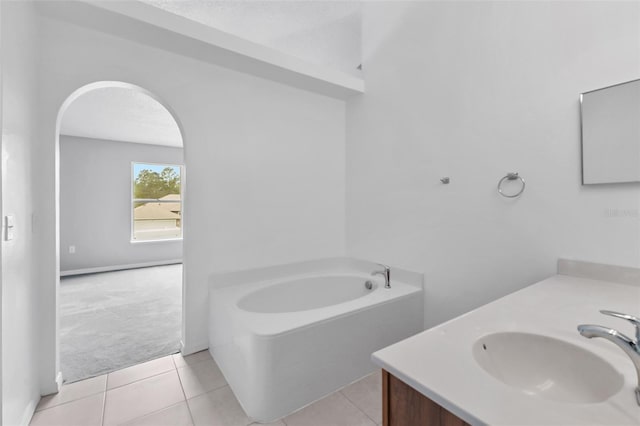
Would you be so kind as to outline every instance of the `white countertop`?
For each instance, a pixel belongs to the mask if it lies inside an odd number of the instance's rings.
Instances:
[[[629,336],[635,336],[633,327],[625,321],[600,314],[599,310],[604,309],[640,315],[640,286],[557,275],[502,298],[441,325],[418,334],[374,353],[372,358],[375,363],[467,422],[473,424],[509,425],[640,424],[640,407],[635,401],[636,372],[630,359],[619,347],[603,339],[588,339],[581,336],[575,327],[580,324],[596,324],[613,328]],[[514,331],[532,333],[556,338],[588,350],[609,362],[625,379],[621,390],[605,401],[597,403],[557,402],[524,392],[499,381],[483,370],[476,362],[472,353],[473,344],[480,338],[493,333]]]

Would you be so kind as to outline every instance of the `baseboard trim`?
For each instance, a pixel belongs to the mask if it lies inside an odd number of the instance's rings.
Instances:
[[[39,402],[39,397],[38,400],[34,401],[34,400],[29,401],[28,405],[26,406],[19,424],[22,426],[28,426],[30,423],[33,416],[35,412],[35,410]]]
[[[63,375],[61,371],[56,375],[56,381],[57,389],[56,393],[60,391],[62,386],[64,382]]]
[[[41,396],[53,395],[59,392],[63,384],[64,380],[62,372],[58,371],[53,380],[47,380],[45,384],[41,382],[39,392]]]
[[[183,356],[189,355],[198,352],[208,349],[208,343],[203,343],[196,345],[191,345],[189,346],[185,345],[183,341],[181,341],[181,352]]]
[[[60,274],[61,277],[67,276],[87,274],[132,269],[148,267],[169,265],[182,263],[182,259],[169,259],[171,260],[146,262],[133,264],[119,265],[106,266],[71,270],[61,271]]]

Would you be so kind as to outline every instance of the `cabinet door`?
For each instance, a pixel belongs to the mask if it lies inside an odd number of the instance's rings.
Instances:
[[[383,393],[383,426],[437,426],[441,425],[446,426],[468,426],[468,424],[408,385],[386,371],[382,369]]]

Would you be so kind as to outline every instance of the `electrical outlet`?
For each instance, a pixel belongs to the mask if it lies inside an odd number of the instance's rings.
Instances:
[[[75,254],[76,252],[76,247],[74,245],[70,245],[68,249],[70,255],[71,254]]]

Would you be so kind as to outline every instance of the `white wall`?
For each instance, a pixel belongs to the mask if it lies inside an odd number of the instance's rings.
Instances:
[[[182,260],[182,241],[158,241],[139,243],[131,243],[131,213],[132,162],[144,162],[164,164],[183,164],[182,148],[64,136],[60,136],[60,272],[88,269],[114,267]],[[72,244],[75,248],[75,254],[69,254],[69,248]]]
[[[39,303],[36,273],[38,266],[35,255],[36,243],[32,229],[32,218],[36,169],[32,167],[36,142],[35,126],[37,107],[36,98],[35,51],[36,47],[34,10],[32,4],[16,2],[3,2],[1,20],[2,60],[2,197],[3,215],[15,215],[15,237],[12,241],[2,242],[2,414],[1,423],[6,426],[27,424],[39,399],[37,355],[39,351],[38,319]]]
[[[365,6],[364,42],[367,94],[348,102],[347,161],[345,165],[345,103],[50,19],[39,21],[41,52],[39,71],[40,132],[36,167],[38,237],[41,245],[40,279],[42,342],[40,359],[43,391],[50,389],[58,367],[54,365],[56,302],[56,116],[64,100],[79,87],[98,80],[118,80],[136,84],[156,94],[171,108],[183,129],[187,184],[185,215],[185,342],[189,351],[206,347],[207,276],[212,273],[345,254],[345,172],[347,168],[347,245],[349,254],[426,272],[426,326],[432,325],[554,273],[556,258],[565,257],[635,266],[640,258],[640,225],[636,217],[610,215],[611,209],[631,210],[640,208],[638,185],[580,187],[578,93],[636,77],[640,68],[638,42],[638,5],[633,3],[433,2],[425,3],[372,3]],[[508,171],[519,171],[529,184],[522,198],[510,201],[495,194],[496,182]],[[440,176],[452,176],[451,186],[440,185]]]
[[[378,260],[425,273],[426,327],[432,326],[555,273],[557,257],[632,266],[640,265],[640,185],[580,186],[579,93],[640,77],[640,4],[631,2],[375,2],[364,5],[364,70],[367,93],[347,103],[347,252],[352,256]],[[526,190],[520,199],[509,200],[496,194],[496,182],[509,171],[517,171],[528,181]],[[631,214],[610,217],[607,209],[619,209]],[[441,185],[439,177],[451,176],[451,185]]]
[[[162,0],[142,0],[145,2],[191,20],[202,23],[220,30],[308,61],[359,76],[360,72],[356,69],[361,59],[361,2],[347,1],[281,1],[277,0],[232,2],[226,1],[192,2],[169,2]]]
[[[40,168],[38,217],[42,222],[42,332],[44,341],[41,356],[43,392],[48,391],[58,367],[53,363],[55,352],[56,237],[55,198],[56,118],[59,108],[69,95],[83,85],[100,80],[118,80],[138,85],[157,95],[176,117],[183,133],[186,176],[184,246],[185,289],[184,338],[187,352],[207,347],[207,277],[213,272],[249,268],[345,254],[345,157],[344,146],[345,106],[344,102],[228,70],[84,28],[44,18],[39,23],[41,48],[40,67],[40,156],[36,167]]]

